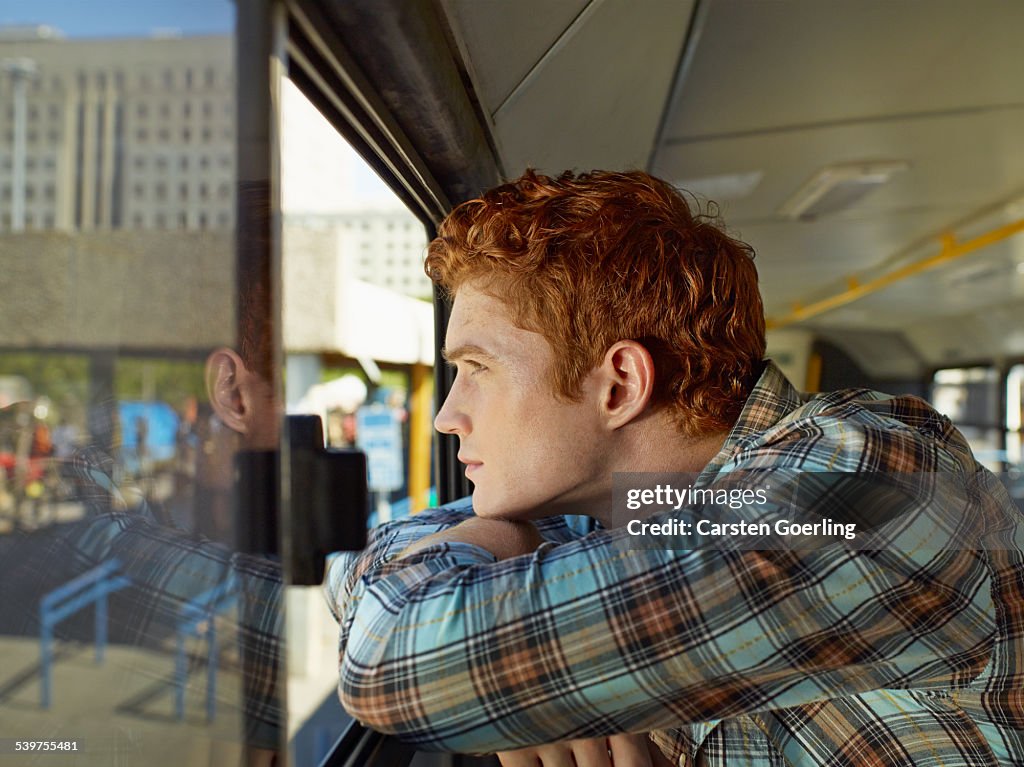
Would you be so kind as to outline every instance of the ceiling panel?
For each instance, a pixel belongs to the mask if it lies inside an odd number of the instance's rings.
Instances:
[[[517,0],[513,2],[496,2],[488,0],[443,0],[443,7],[464,51],[464,59],[471,63],[477,96],[489,114],[493,114],[589,4],[588,0]]]
[[[693,4],[691,0],[646,0],[641,4],[624,0],[606,0],[588,7],[585,22],[574,26],[524,84],[494,115],[495,135],[509,174],[516,175],[529,165],[546,171],[636,168],[647,165],[680,58]]]
[[[904,118],[852,125],[829,126],[678,144],[659,150],[652,172],[673,182],[716,175],[760,172],[764,175],[754,191],[742,199],[727,200],[728,221],[739,224],[748,219],[777,219],[779,207],[812,176],[825,165],[868,160],[907,160],[911,167],[835,218],[866,218],[878,213],[940,206],[969,210],[1024,191],[1024,105],[1013,108],[927,118]]]
[[[999,0],[855,0],[847,2],[822,2],[818,0],[710,0],[695,54],[672,114],[666,140],[755,132],[809,124],[874,119],[879,117],[1024,103],[1024,46],[1020,46],[1020,33],[1024,26],[1024,3]]]

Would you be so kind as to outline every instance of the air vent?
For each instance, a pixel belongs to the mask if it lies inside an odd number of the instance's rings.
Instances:
[[[795,220],[813,220],[819,217],[839,212],[852,206],[872,190],[889,181],[892,176],[909,168],[909,163],[905,161],[887,161],[883,162],[863,162],[832,165],[824,167],[803,185],[779,210],[780,215]]]

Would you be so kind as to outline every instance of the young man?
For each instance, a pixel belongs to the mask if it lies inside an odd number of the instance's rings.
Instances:
[[[460,438],[460,456],[474,487],[473,500],[383,526],[357,561],[336,560],[326,587],[341,628],[341,698],[348,711],[371,726],[428,748],[475,752],[504,751],[553,743],[647,732],[672,763],[718,765],[966,765],[1024,764],[1024,561],[1018,515],[994,477],[976,464],[961,434],[921,400],[857,390],[812,397],[797,392],[764,354],[764,320],[750,249],[691,211],[672,186],[642,173],[596,173],[553,179],[531,173],[456,208],[441,226],[427,258],[428,273],[455,299],[444,354],[459,372],[435,426]],[[881,546],[747,546],[728,536],[709,546],[641,546],[613,502],[613,473],[684,472],[703,488],[766,471],[820,478],[805,485],[794,513],[843,522],[867,513],[829,477],[863,476],[865,485],[899,486],[905,499]],[[570,764],[584,752],[546,747],[504,755],[505,764]],[[751,501],[739,513],[749,519],[786,520],[787,509],[770,494],[759,507]],[[584,537],[573,534],[561,515],[584,514],[599,520],[601,529]],[[712,506],[682,503],[651,520],[696,519]]]

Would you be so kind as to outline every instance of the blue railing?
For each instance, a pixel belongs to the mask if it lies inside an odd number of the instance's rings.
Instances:
[[[233,573],[229,573],[225,580],[185,604],[180,610],[176,633],[175,692],[175,711],[178,721],[185,720],[185,691],[188,675],[185,646],[187,637],[207,638],[207,668],[206,713],[208,722],[214,721],[216,706],[216,678],[218,662],[217,636],[215,617],[238,605],[238,594]]]
[[[95,567],[43,596],[40,601],[41,702],[42,708],[50,708],[52,698],[53,630],[59,622],[91,604],[95,604],[95,631],[96,663],[103,663],[107,637],[107,596],[131,584],[127,577],[116,574],[120,564],[116,559],[111,559]]]

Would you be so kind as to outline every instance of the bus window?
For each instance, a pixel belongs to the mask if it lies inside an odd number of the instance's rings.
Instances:
[[[1012,466],[1020,467],[1024,462],[1024,452],[1022,452],[1022,435],[1024,435],[1024,386],[1024,364],[1017,364],[1011,368],[1007,376],[1006,389],[1006,442],[1007,462]]]
[[[276,444],[272,346],[261,322],[249,322],[252,336],[239,338],[236,308],[266,309],[251,290],[240,290],[236,254],[238,207],[252,191],[237,192],[236,92],[236,6],[229,0],[130,5],[99,0],[84,13],[74,5],[46,4],[32,11],[40,24],[0,29],[0,243],[4,274],[0,286],[0,618],[0,742],[5,750],[60,751],[65,764],[210,765],[269,762],[277,749],[281,708],[276,675],[280,655],[280,568],[274,561],[237,553],[233,458],[238,449]],[[239,418],[229,403],[243,380],[253,408]],[[212,379],[227,400],[210,399]]]
[[[972,367],[968,368],[950,368],[937,371],[933,378],[931,401],[938,410],[949,417],[967,439],[980,462],[989,468],[998,471],[1002,468],[1003,457],[1000,444],[1002,427],[999,415],[999,372],[993,367]]]
[[[434,336],[431,285],[422,268],[427,240],[425,229],[289,79],[282,83],[281,111],[283,335],[286,374],[285,393],[288,412],[320,415],[328,447],[357,447],[367,452],[371,524],[413,513],[432,503],[431,474],[433,347]],[[289,658],[289,743],[295,764],[316,764],[349,720],[337,701],[337,624],[327,609],[319,587],[287,587]]]

